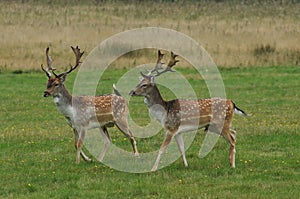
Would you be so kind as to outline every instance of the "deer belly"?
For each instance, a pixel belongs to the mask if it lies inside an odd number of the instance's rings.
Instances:
[[[187,117],[185,117],[181,118],[179,129],[179,131],[183,132],[188,131],[196,130],[202,128],[203,128],[209,124],[211,119],[211,115],[203,115],[201,116],[197,116],[191,117],[193,116]]]
[[[108,127],[112,127],[113,125],[113,117],[111,116],[105,115],[107,116],[103,115],[98,115],[97,113],[97,117],[92,119],[93,120],[90,120],[88,127],[88,129],[99,128],[104,126]]]
[[[110,111],[109,113],[97,113],[96,115],[98,123],[102,126],[103,126],[114,121],[115,120],[113,115]]]
[[[180,125],[178,131],[179,132],[184,132],[193,131],[198,129],[198,126],[196,125]]]
[[[88,126],[88,129],[100,128],[101,126],[99,122],[95,121],[91,121]]]

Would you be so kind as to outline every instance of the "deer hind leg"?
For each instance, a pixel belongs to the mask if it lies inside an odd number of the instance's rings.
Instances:
[[[229,126],[229,125],[224,124],[224,128],[223,129],[222,134],[227,141],[229,142],[230,146],[229,154],[228,158],[230,163],[230,166],[233,168],[235,168],[235,157],[236,149],[235,151],[236,137],[236,133],[235,131],[230,129]]]
[[[101,162],[102,162],[105,155],[111,143],[111,139],[108,132],[106,127],[102,127],[102,129],[103,130],[99,129],[101,134],[103,135],[104,139],[104,147],[101,152],[98,158],[98,161]]]
[[[133,134],[129,128],[128,125],[127,121],[125,122],[116,122],[117,127],[119,128],[130,141],[133,148],[134,154],[137,157],[139,157],[139,154],[137,149],[136,142],[134,138]]]
[[[156,171],[158,167],[161,157],[161,156],[164,152],[166,148],[170,142],[173,136],[172,134],[168,133],[167,133],[166,137],[159,150],[159,152],[155,162],[151,170],[152,171]]]
[[[230,129],[229,128],[230,125],[227,125],[225,120],[222,132],[221,134],[230,145],[229,155],[228,157],[230,164],[231,167],[234,168],[235,168],[235,152],[236,154],[235,145],[236,141],[235,136],[235,131],[234,131]],[[208,131],[207,130],[214,133],[219,134],[220,134],[220,130],[218,129],[221,129],[221,125],[215,124],[211,124],[204,130]]]
[[[189,166],[188,165],[185,154],[184,143],[183,138],[181,133],[177,134],[174,136],[174,137],[176,141],[180,152],[182,157],[183,162],[185,167]]]
[[[235,155],[236,151],[235,147],[236,141],[236,131],[235,131],[231,129],[230,130],[230,136],[233,141],[234,144],[232,145],[231,143],[230,150],[230,155],[229,159],[232,160],[231,166],[234,168],[235,168]]]
[[[74,145],[77,152],[77,147],[78,149],[77,145],[79,137],[79,134],[76,129],[73,129],[75,139],[74,140]],[[81,148],[80,153],[81,157],[86,161],[90,162],[93,160],[87,156],[83,151]]]

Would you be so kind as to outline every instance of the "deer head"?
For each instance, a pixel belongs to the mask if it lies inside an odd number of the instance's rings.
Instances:
[[[162,61],[164,54],[163,55],[159,49],[158,52],[158,56],[156,64],[154,68],[148,71],[147,75],[146,75],[141,72],[142,77],[140,82],[136,87],[135,89],[130,91],[129,95],[134,96],[142,96],[146,97],[150,95],[151,94],[154,87],[156,87],[155,81],[155,77],[159,76],[164,73],[169,71],[172,72],[176,72],[171,68],[180,60],[176,60],[177,55],[172,52],[171,51],[171,56],[167,65],[165,69],[162,67],[164,63]],[[163,69],[162,71],[158,71],[161,69]]]
[[[80,50],[78,47],[78,46],[75,48],[71,46],[72,49],[75,55],[76,61],[75,59],[75,64],[74,66],[70,65],[70,69],[69,70],[58,75],[54,72],[55,68],[52,67],[52,60],[50,56],[49,55],[49,46],[46,50],[46,54],[47,66],[46,70],[43,66],[43,64],[42,63],[41,68],[45,73],[48,78],[48,81],[46,85],[46,89],[43,96],[45,97],[54,96],[58,94],[64,86],[63,86],[67,75],[77,68],[77,66],[81,63],[80,60],[84,52],[80,52]],[[52,78],[52,73],[55,76],[53,77]]]

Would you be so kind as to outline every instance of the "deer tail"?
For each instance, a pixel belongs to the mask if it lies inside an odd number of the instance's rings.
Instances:
[[[121,96],[121,94],[116,87],[115,83],[114,85],[113,83],[113,88],[114,92],[117,96]]]
[[[234,106],[234,112],[239,115],[246,116],[250,116],[252,115],[248,114],[244,111],[236,106],[236,105],[232,100],[232,102]]]

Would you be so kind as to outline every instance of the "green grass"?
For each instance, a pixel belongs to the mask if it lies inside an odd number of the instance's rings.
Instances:
[[[235,116],[232,127],[237,130],[237,140],[236,169],[229,168],[227,157],[229,147],[223,139],[219,139],[217,144],[207,157],[199,160],[198,153],[205,134],[200,130],[191,146],[187,151],[188,168],[184,168],[180,159],[168,166],[154,173],[135,174],[117,171],[97,162],[87,163],[82,161],[79,165],[75,164],[75,150],[73,144],[73,133],[56,109],[52,99],[41,97],[45,88],[46,78],[44,74],[34,72],[18,74],[13,74],[8,72],[0,74],[0,125],[0,198],[77,198],[82,197],[105,198],[236,198],[297,198],[300,194],[299,186],[300,162],[300,151],[299,112],[300,100],[299,91],[300,87],[298,67],[288,66],[280,67],[261,67],[222,69],[221,73],[225,84],[227,96],[235,101],[238,106],[254,116],[246,118]],[[162,140],[156,136],[150,139],[137,139],[140,152],[157,150]],[[129,143],[120,132],[114,128],[109,130],[115,144],[131,151]],[[208,97],[206,88],[203,80],[187,78],[195,89],[199,97]],[[146,108],[141,97],[130,100],[130,110],[138,108],[137,114]],[[116,79],[104,77],[103,87],[108,88],[102,92],[111,93],[111,85]],[[106,73],[117,78],[123,74],[125,70],[111,70]],[[71,74],[67,81],[67,86],[70,90],[76,74]],[[146,121],[148,113],[141,115],[133,114],[134,118]],[[193,70],[183,69],[179,71],[188,76]],[[170,93],[164,92],[164,96],[169,97]]]
[[[282,2],[278,1],[199,1],[162,1],[158,3],[149,2],[121,1],[38,1],[0,1],[1,20],[0,82],[0,198],[77,198],[81,197],[98,198],[266,198],[299,198],[300,146],[299,120],[300,116],[299,75],[300,50],[297,44],[299,37],[299,2],[293,1]],[[45,60],[44,49],[50,45],[55,67],[74,62],[73,55],[69,48],[70,45],[79,45],[84,51],[89,52],[100,42],[117,33],[139,27],[161,27],[173,29],[186,34],[202,44],[212,56],[218,66],[222,66],[221,72],[225,85],[227,97],[233,99],[239,107],[254,115],[247,118],[235,116],[232,127],[237,130],[237,140],[236,169],[230,169],[227,160],[228,144],[221,138],[209,155],[201,160],[197,157],[205,134],[200,130],[191,146],[186,152],[189,168],[184,168],[181,159],[154,173],[133,174],[117,171],[97,162],[75,164],[75,150],[73,144],[73,133],[56,109],[52,99],[42,97],[46,82],[45,75],[36,71]],[[129,54],[114,62],[112,70],[106,71],[96,93],[112,93],[111,85],[131,66],[153,62],[152,54],[147,53]],[[129,108],[134,120],[141,125],[149,121],[147,109],[142,98],[131,98]],[[196,75],[195,71],[186,67],[178,70],[186,76],[200,98],[208,97],[208,91],[203,80]],[[158,150],[164,135],[162,131],[159,135],[148,139],[137,139],[139,152]],[[114,144],[131,152],[130,144],[117,129],[109,129]],[[174,96],[166,88],[160,87],[164,97],[170,99]],[[75,74],[71,74],[66,83],[70,91],[75,78]],[[268,45],[273,50],[266,50]]]

